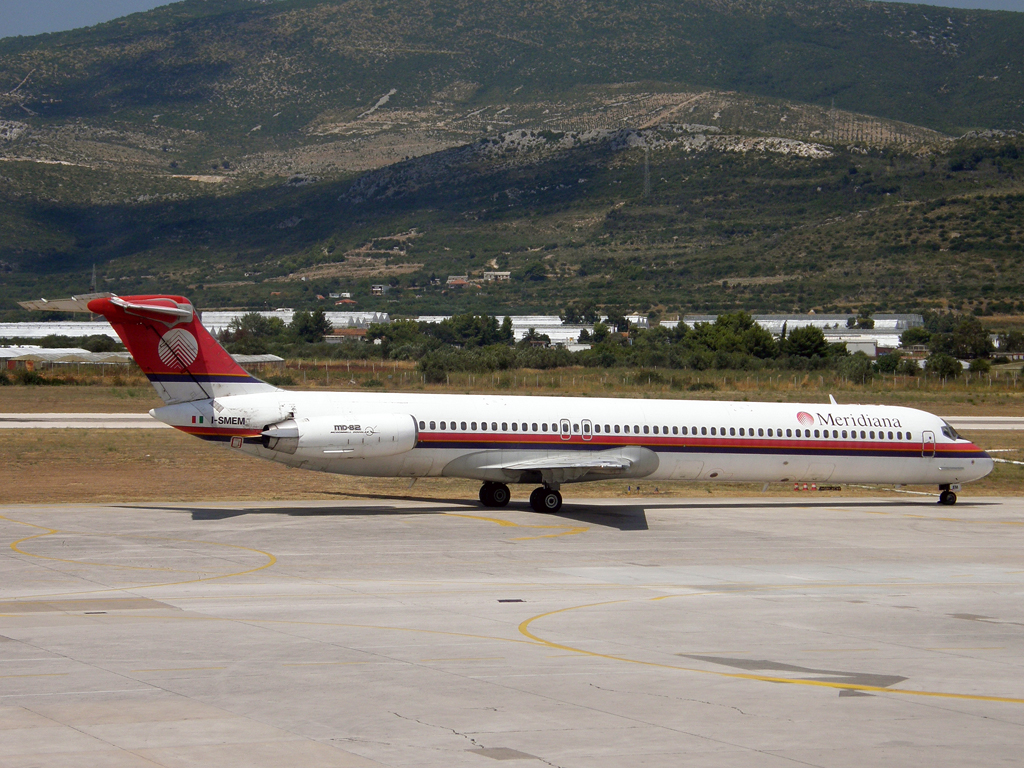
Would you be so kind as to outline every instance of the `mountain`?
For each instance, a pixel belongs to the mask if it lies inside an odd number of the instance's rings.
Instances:
[[[869,2],[626,2],[619,0],[464,1],[188,0],[85,30],[0,41],[0,298],[8,306],[27,292],[81,290],[94,263],[105,285],[122,290],[177,286],[211,305],[303,304],[345,285],[365,291],[372,281],[393,281],[401,290],[362,303],[409,312],[512,306],[552,309],[584,293],[606,304],[682,309],[702,307],[799,308],[834,306],[1013,308],[1020,286],[1020,229],[1016,224],[1024,92],[1020,51],[1024,15]],[[506,265],[521,277],[511,284],[445,293],[429,279],[480,271]]]

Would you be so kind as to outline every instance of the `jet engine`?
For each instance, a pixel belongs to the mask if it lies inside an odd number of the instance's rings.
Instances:
[[[261,442],[265,448],[287,454],[317,458],[372,458],[392,456],[413,450],[419,437],[415,419],[408,414],[347,414],[342,416],[291,419],[267,426],[262,432]]]

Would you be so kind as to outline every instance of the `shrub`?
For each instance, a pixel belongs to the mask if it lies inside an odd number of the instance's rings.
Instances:
[[[981,358],[970,361],[969,370],[974,373],[985,374],[990,373],[992,368],[991,364],[988,360]]]
[[[18,371],[15,375],[15,379],[19,384],[33,386],[44,385],[48,383],[44,377],[36,371],[25,368]]]

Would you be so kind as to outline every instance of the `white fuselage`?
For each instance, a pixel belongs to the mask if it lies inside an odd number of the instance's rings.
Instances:
[[[955,484],[983,478],[993,467],[990,457],[970,442],[959,437],[938,416],[904,407],[593,398],[278,391],[264,394],[231,396],[164,407],[152,412],[157,419],[201,437],[229,442],[237,450],[297,467],[343,474],[388,477],[452,476],[499,482],[563,483],[616,478],[644,478],[651,481],[812,482],[848,483]],[[294,452],[267,447],[266,428],[276,424],[288,427],[279,433],[302,435]],[[599,458],[608,458],[608,467],[594,466]],[[389,436],[389,429],[405,432]]]

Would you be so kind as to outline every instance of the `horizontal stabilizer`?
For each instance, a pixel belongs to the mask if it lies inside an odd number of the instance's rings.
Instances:
[[[88,303],[94,299],[103,298],[110,298],[115,295],[111,293],[97,293],[76,296],[66,299],[48,300],[44,298],[33,301],[18,302],[21,307],[27,310],[32,310],[89,313]]]

